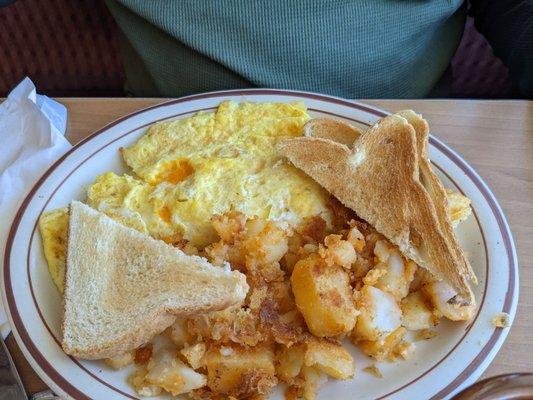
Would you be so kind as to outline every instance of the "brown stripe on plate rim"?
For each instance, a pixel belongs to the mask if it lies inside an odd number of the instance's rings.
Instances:
[[[266,94],[275,94],[310,98],[343,105],[368,112],[379,117],[386,115],[386,113],[345,100],[322,95],[302,92],[277,90],[257,89],[206,93],[199,95],[195,95],[173,100],[140,110],[120,118],[110,123],[78,143],[49,168],[32,189],[23,202],[16,215],[9,233],[4,260],[4,276],[6,284],[5,289],[9,308],[15,312],[12,318],[18,330],[21,326],[25,337],[19,336],[25,345],[29,340],[31,349],[38,353],[34,359],[42,369],[42,362],[50,367],[49,371],[43,370],[55,382],[61,382],[63,385],[58,385],[70,395],[80,398],[86,398],[86,396],[68,382],[53,369],[39,352],[24,328],[14,301],[14,295],[10,279],[9,257],[15,233],[23,213],[34,194],[44,181],[64,160],[69,155],[85,143],[106,130],[131,117],[149,110],[187,101],[198,99],[216,97],[227,95]],[[489,203],[493,212],[496,217],[503,237],[505,241],[507,253],[511,261],[511,275],[514,283],[514,260],[512,252],[512,240],[507,237],[508,233],[505,228],[504,220],[498,209],[493,203],[493,199],[487,196],[487,190],[479,180],[472,179]],[[463,165],[458,158],[445,147],[441,147],[441,151],[448,155],[452,155],[454,163],[459,165],[462,170],[471,178],[475,177],[471,170]],[[513,297],[514,284],[507,293],[505,304],[510,304]],[[476,358],[469,367],[476,368],[484,359],[478,360]],[[457,379],[443,390],[447,390],[456,383]],[[366,125],[368,124],[362,121],[357,121]],[[189,111],[183,114],[191,113],[195,111]],[[71,390],[65,390],[64,385]],[[504,305],[504,309],[509,308]],[[35,353],[31,352],[33,357]],[[457,383],[459,385],[462,381]]]

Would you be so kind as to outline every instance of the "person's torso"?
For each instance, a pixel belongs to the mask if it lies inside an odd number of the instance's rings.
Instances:
[[[109,6],[132,47],[139,56],[160,95],[175,96],[210,90],[250,86],[271,87],[316,91],[350,98],[421,97],[428,94],[447,68],[461,37],[466,12],[461,0],[396,0],[336,0],[326,1],[310,0],[294,2],[281,0],[269,1],[172,1],[160,0],[140,1],[122,0],[122,7],[111,0]]]

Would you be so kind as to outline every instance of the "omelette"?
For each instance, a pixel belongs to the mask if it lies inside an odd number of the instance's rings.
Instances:
[[[121,149],[121,155],[133,173],[120,175],[110,172],[100,175],[87,190],[87,204],[125,225],[170,243],[186,240],[201,249],[218,239],[210,221],[211,216],[233,210],[242,212],[249,217],[255,216],[275,221],[287,227],[295,227],[308,217],[319,215],[331,226],[332,213],[329,207],[329,194],[308,176],[281,159],[276,149],[280,140],[303,135],[303,124],[310,118],[304,103],[239,103],[228,101],[220,104],[215,112],[200,112],[189,118],[156,123],[132,146]],[[68,210],[64,208],[43,213],[39,223],[45,254],[51,275],[59,290],[63,288],[68,221]]]
[[[63,292],[65,272],[66,249],[69,223],[68,212],[68,208],[65,207],[49,211],[42,214],[39,221],[39,227],[43,242],[43,247],[44,253],[52,280],[60,292]]]

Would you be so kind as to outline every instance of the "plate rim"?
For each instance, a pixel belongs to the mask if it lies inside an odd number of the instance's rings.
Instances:
[[[53,377],[42,369],[40,363],[36,361],[27,348],[13,320],[10,303],[14,301],[10,278],[10,263],[12,246],[21,220],[27,207],[37,191],[52,172],[71,154],[83,145],[114,126],[139,114],[158,108],[194,100],[217,97],[241,95],[275,95],[290,96],[311,99],[333,103],[361,110],[378,117],[382,117],[390,113],[367,104],[332,96],[309,92],[275,89],[237,89],[233,90],[217,91],[192,95],[170,100],[129,113],[109,123],[77,143],[45,171],[41,177],[33,186],[21,204],[11,225],[5,247],[3,264],[4,272],[4,282],[2,289],[4,303],[15,337],[25,356],[42,378],[67,395],[63,388],[55,380],[62,381],[70,390],[72,395],[82,399],[89,398],[54,370],[57,376]],[[474,169],[455,151],[432,134],[429,140],[455,164],[466,173],[483,196],[496,220],[502,237],[505,241],[504,245],[508,260],[509,278],[508,289],[503,307],[514,317],[518,300],[518,265],[515,244],[507,221],[497,200],[488,186]],[[488,365],[499,349],[509,330],[495,329],[487,342],[468,366],[452,381],[431,398],[437,399],[447,395],[455,390],[475,373],[481,373]],[[8,295],[8,284],[12,293]]]

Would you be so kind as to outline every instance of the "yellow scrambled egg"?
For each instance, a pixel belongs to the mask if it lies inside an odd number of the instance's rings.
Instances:
[[[65,268],[66,248],[68,233],[69,218],[68,217],[68,210],[66,207],[43,213],[39,221],[39,227],[43,242],[44,253],[53,282],[61,293],[63,293]]]
[[[450,189],[445,189],[448,201],[448,212],[453,226],[455,227],[461,222],[465,220],[469,217],[472,212],[470,205],[471,202],[469,198],[457,192],[454,192]]]
[[[282,160],[276,149],[276,144],[287,137],[302,136],[304,123],[310,118],[303,103],[245,103],[223,102],[214,113],[201,112],[189,118],[156,123],[132,146],[121,150],[123,158],[136,177],[125,174],[120,176],[110,172],[102,175],[88,188],[87,203],[128,226],[171,243],[185,238],[200,248],[218,239],[210,221],[212,215],[237,210],[248,216],[255,216],[295,226],[308,216],[320,215],[329,223],[332,214],[328,207],[328,194],[308,176]],[[45,215],[41,221],[41,232],[52,232],[43,239],[45,249],[62,247],[64,260],[64,243],[57,242],[59,226]],[[57,264],[56,260],[46,256],[50,267]]]

